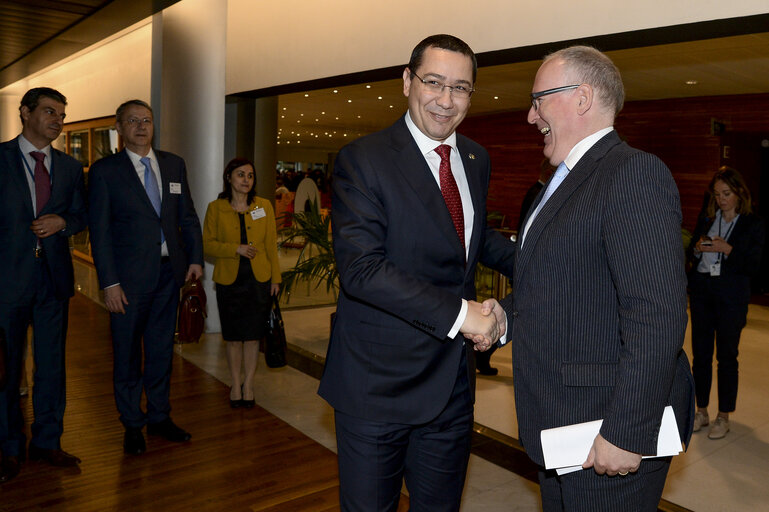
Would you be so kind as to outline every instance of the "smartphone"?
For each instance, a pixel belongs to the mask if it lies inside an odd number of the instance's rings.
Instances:
[[[712,246],[712,240],[710,236],[703,236],[700,243],[701,246]]]

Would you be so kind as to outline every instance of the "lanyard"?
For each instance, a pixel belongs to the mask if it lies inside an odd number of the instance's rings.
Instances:
[[[34,173],[28,162],[26,157],[23,152],[19,149],[21,156],[21,158],[28,173],[34,183]],[[51,156],[49,159],[51,163],[48,170],[49,174],[49,179],[52,185],[52,174],[53,161]]]
[[[727,241],[730,234],[733,228],[736,223],[738,216],[736,216],[730,223],[728,228],[723,238],[724,241]],[[722,212],[720,216],[719,214],[718,234],[719,238],[721,236],[722,222]],[[720,264],[723,257],[723,253],[719,252],[718,255],[718,264]]]

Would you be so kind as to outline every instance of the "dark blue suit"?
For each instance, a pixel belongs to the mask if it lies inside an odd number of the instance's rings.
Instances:
[[[413,459],[444,459],[449,473],[467,464],[475,380],[475,366],[471,345],[460,335],[451,340],[447,336],[459,313],[462,298],[475,299],[474,272],[478,260],[493,268],[511,271],[513,245],[496,232],[486,228],[486,197],[490,174],[489,156],[481,146],[458,134],[456,143],[464,165],[474,209],[474,222],[467,259],[436,180],[402,118],[391,127],[351,143],[340,151],[334,166],[332,214],[335,255],[340,276],[341,290],[319,393],[337,410],[337,438],[339,443],[342,510],[395,510],[404,470],[413,506],[422,502],[421,487],[439,486],[443,502],[434,502],[435,509],[450,510],[461,493],[464,473],[460,470],[455,481],[423,482],[424,476],[410,471]],[[356,429],[370,421],[391,426],[395,437],[443,422],[463,422],[455,436],[429,455],[419,451],[435,448],[419,445],[394,453],[392,477],[377,500],[368,486],[374,479],[345,457],[344,444],[357,436]]]
[[[179,292],[189,265],[203,263],[202,234],[189,189],[184,161],[171,153],[155,150],[161,176],[162,198],[161,215],[157,215],[127,154],[124,150],[95,162],[89,173],[89,204],[92,212],[90,230],[93,256],[101,288],[120,283],[128,301],[125,314],[111,313],[111,324],[114,352],[114,379],[116,403],[125,427],[140,427],[147,423],[158,423],[168,418],[171,364]],[[161,260],[160,227],[167,242],[168,258]],[[142,412],[140,406],[143,387],[147,397],[147,413]],[[142,372],[142,339],[144,343],[144,368]]]
[[[65,345],[69,299],[73,294],[73,270],[68,237],[85,229],[87,219],[84,198],[82,165],[76,160],[52,148],[50,169],[52,186],[50,199],[38,215],[57,214],[67,222],[65,230],[41,240],[43,257],[35,258],[37,238],[29,228],[35,217],[30,191],[18,139],[0,144],[0,260],[5,268],[0,275],[0,325],[6,332],[8,340],[8,385],[0,394],[0,448],[5,456],[21,455],[24,451],[25,438],[19,400],[19,381],[23,350],[28,326],[33,324],[35,369],[33,399],[35,418],[32,428],[32,443],[42,449],[59,449],[65,405]]]

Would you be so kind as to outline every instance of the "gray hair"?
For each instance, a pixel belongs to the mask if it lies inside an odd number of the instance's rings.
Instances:
[[[545,56],[544,62],[554,59],[561,59],[565,63],[567,71],[576,82],[590,85],[595,89],[604,106],[613,111],[615,116],[620,112],[623,106],[625,96],[623,82],[619,71],[610,58],[595,48],[588,46],[571,46]]]
[[[132,105],[146,108],[152,115],[152,109],[149,104],[142,100],[137,99],[133,99],[127,101],[123,103],[117,108],[116,113],[116,121],[121,123],[124,112],[127,108]]]

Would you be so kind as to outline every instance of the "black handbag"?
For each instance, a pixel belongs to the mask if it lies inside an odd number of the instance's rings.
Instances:
[[[287,345],[283,321],[278,303],[278,297],[272,296],[272,307],[268,319],[264,353],[267,366],[271,368],[278,368],[286,365],[286,355]]]

